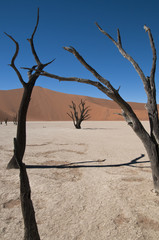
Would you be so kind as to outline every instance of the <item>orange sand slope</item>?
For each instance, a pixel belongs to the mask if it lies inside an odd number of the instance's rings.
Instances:
[[[115,113],[121,113],[121,111],[117,104],[110,100],[95,98],[84,96],[74,95],[57,92],[47,89],[35,86],[33,91],[29,108],[27,118],[28,121],[62,121],[71,120],[67,114],[70,110],[69,111],[69,106],[73,100],[78,105],[81,99],[86,100],[86,105],[91,107],[91,116],[90,120],[94,121],[103,120],[123,120],[123,118]],[[0,90],[0,121],[4,121],[6,118],[11,121],[17,114],[22,95],[24,89],[15,89],[13,90]],[[147,120],[147,114],[145,108],[145,104],[139,103],[130,103],[138,117],[142,120]]]

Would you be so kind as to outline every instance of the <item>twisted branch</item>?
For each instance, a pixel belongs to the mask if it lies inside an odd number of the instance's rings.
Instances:
[[[33,33],[30,39],[27,39],[29,42],[30,43],[32,52],[36,62],[39,67],[41,65],[41,63],[37,54],[35,50],[35,49],[33,41],[34,36],[36,32],[39,22],[39,9],[38,7],[37,20],[36,25],[34,29]]]
[[[157,59],[156,50],[152,34],[150,28],[149,28],[145,25],[144,24],[144,28],[147,33],[148,31],[148,34],[149,38],[152,51],[153,56],[153,60],[152,65],[150,77],[151,86],[154,87],[154,79],[156,68],[156,61]]]
[[[26,85],[26,84],[23,79],[19,71],[15,65],[15,60],[19,52],[19,45],[17,41],[10,35],[5,32],[5,35],[11,39],[15,44],[16,45],[16,49],[14,54],[12,58],[10,66],[13,68],[17,75],[20,81],[24,88]]]

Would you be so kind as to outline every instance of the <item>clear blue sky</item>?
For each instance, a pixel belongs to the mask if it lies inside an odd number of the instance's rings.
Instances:
[[[143,28],[144,23],[151,28],[158,53],[159,51],[159,0],[64,0],[0,0],[0,89],[3,90],[13,89],[22,87],[15,73],[12,68],[8,66],[13,55],[15,47],[11,40],[4,35],[4,31],[10,34],[19,42],[20,48],[20,52],[16,61],[16,67],[30,67],[35,64],[34,59],[31,53],[29,42],[25,39],[30,38],[36,22],[37,10],[38,6],[40,9],[40,22],[35,37],[35,47],[40,59],[44,63],[56,58],[56,60],[48,67],[44,70],[55,74],[67,77],[80,77],[95,80],[92,76],[76,59],[72,54],[62,49],[63,46],[74,46],[90,65],[96,69],[96,71],[111,82],[113,86],[117,88],[121,86],[120,94],[126,101],[147,102],[142,83],[137,74],[130,63],[120,55],[117,49],[110,40],[105,37],[97,28],[94,22],[97,21],[99,25],[115,38],[118,27],[121,33],[123,48],[136,60],[147,76],[150,72],[152,61],[152,53],[148,37]],[[108,98],[94,87],[78,83],[59,82],[56,80],[44,77],[40,77],[37,81],[36,85],[56,91],[74,94],[85,95],[95,97]],[[159,70],[157,70],[156,75],[157,89],[159,86]],[[25,70],[20,70],[26,82],[27,80],[27,74]]]

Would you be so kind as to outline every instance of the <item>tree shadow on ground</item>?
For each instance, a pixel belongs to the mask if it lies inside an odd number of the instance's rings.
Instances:
[[[117,128],[110,128],[104,127],[106,128],[99,128],[101,127],[97,128],[88,128],[84,127],[80,130],[115,130]]]
[[[150,162],[148,161],[141,161],[140,159],[144,158],[145,156],[146,155],[142,154],[140,156],[130,161],[130,162],[118,164],[110,164],[106,165],[98,164],[107,161],[106,159],[102,160],[92,161],[88,161],[76,162],[68,163],[60,165],[26,165],[26,168],[44,169],[53,168],[57,168],[61,169],[66,168],[101,168],[116,167],[120,167],[125,166],[141,168],[150,168],[150,166],[137,166],[137,164],[144,164]],[[99,163],[97,164],[91,164],[93,163]]]

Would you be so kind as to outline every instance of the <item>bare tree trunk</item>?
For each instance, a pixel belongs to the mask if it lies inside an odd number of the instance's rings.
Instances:
[[[81,122],[78,120],[77,119],[75,123],[74,121],[74,125],[76,129],[81,129]]]
[[[24,240],[40,240],[40,237],[38,231],[35,215],[33,204],[31,198],[31,191],[28,176],[26,170],[25,164],[22,163],[22,165],[20,168],[20,191],[21,205],[24,222]]]
[[[17,135],[18,136],[16,136],[19,153],[19,160],[22,161],[24,155],[26,144],[26,121],[27,111],[28,109],[31,96],[34,85],[34,81],[32,84],[28,86],[28,85],[25,86],[19,110],[18,115],[18,116]],[[15,156],[14,154],[7,166],[7,169],[16,168],[18,168],[17,162]]]
[[[158,144],[156,144],[150,137],[149,140],[144,142],[144,145],[147,152],[148,156],[150,160],[152,173],[153,182],[155,191],[158,193],[159,193],[159,148]]]
[[[22,213],[24,221],[24,240],[40,240],[40,237],[38,231],[33,204],[31,198],[31,190],[27,173],[26,168],[24,163],[22,163],[21,158],[19,155],[21,154],[18,148],[19,148],[18,143],[17,145],[17,140],[18,139],[14,138],[14,157],[20,170],[20,194]]]
[[[75,125],[76,129],[81,129],[81,123],[82,122],[78,121],[77,122]]]

